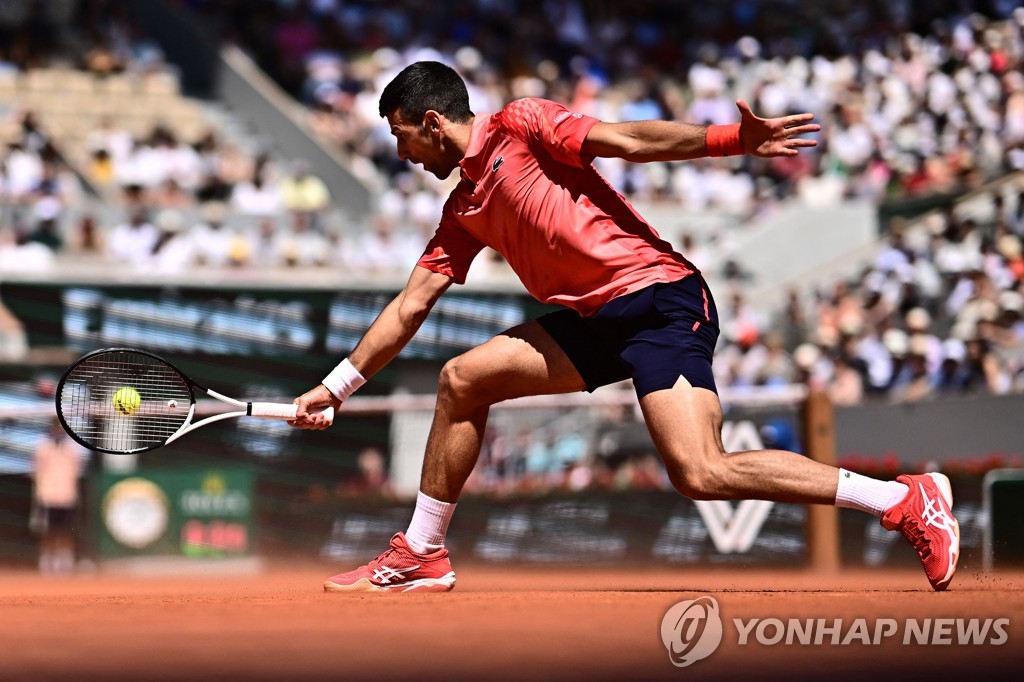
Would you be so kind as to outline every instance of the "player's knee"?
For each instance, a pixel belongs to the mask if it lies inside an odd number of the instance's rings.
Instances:
[[[446,363],[442,368],[439,376],[438,391],[438,398],[453,401],[458,399],[459,395],[465,391],[465,382],[458,364],[460,358],[453,358]]]
[[[682,495],[694,500],[701,500],[714,499],[710,493],[708,482],[700,472],[689,470],[685,470],[672,475],[670,473],[670,479],[675,490]]]
[[[676,491],[692,500],[707,500],[722,499],[726,474],[724,463],[721,458],[712,458],[698,465],[678,465],[669,469],[669,478]]]
[[[481,388],[473,379],[473,374],[470,361],[468,363],[462,355],[448,361],[443,367],[439,377],[438,398],[457,405],[464,405],[472,403],[479,399],[478,394]]]

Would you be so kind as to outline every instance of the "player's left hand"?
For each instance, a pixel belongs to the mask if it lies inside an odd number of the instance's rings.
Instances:
[[[814,120],[814,114],[804,113],[769,119],[761,118],[755,115],[745,101],[737,100],[736,104],[741,114],[740,140],[744,153],[766,158],[781,156],[796,156],[800,147],[813,147],[817,145],[816,140],[802,139],[796,136],[820,131],[820,125],[808,122]]]

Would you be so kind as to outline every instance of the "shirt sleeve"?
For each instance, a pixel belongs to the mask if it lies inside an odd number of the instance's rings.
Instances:
[[[464,284],[471,263],[484,246],[480,241],[455,225],[443,214],[438,228],[426,247],[416,265],[452,278],[458,284]]]
[[[592,157],[581,157],[581,148],[591,128],[598,122],[596,118],[571,111],[561,104],[552,101],[534,98],[524,98],[510,103],[503,111],[507,126],[523,135],[531,145],[538,145],[558,161],[577,168],[583,168],[590,164]]]

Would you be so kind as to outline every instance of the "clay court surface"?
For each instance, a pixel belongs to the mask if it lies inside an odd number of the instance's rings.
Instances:
[[[0,680],[434,680],[593,679],[597,680],[774,679],[860,680],[907,679],[1019,679],[1024,661],[1024,574],[960,574],[949,592],[933,594],[920,573],[846,573],[828,578],[805,572],[720,571],[680,567],[672,570],[505,569],[456,565],[460,582],[453,593],[411,596],[355,596],[322,593],[320,585],[333,566],[312,566],[241,576],[134,577],[102,574],[64,579],[42,578],[30,573],[0,573]],[[880,645],[739,645],[732,618],[842,619],[1009,618],[1008,641],[1001,646],[909,645],[889,640]],[[662,617],[672,604],[706,594],[719,600],[726,629],[722,644],[711,656],[686,668],[673,668],[659,637]]]

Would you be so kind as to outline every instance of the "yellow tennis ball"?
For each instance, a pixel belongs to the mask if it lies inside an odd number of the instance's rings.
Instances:
[[[128,386],[121,386],[114,394],[112,402],[114,409],[123,415],[128,416],[132,415],[139,410],[141,403],[141,397],[139,393],[135,388]]]

